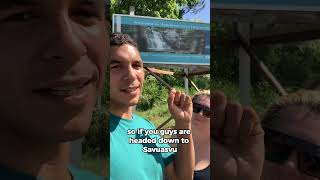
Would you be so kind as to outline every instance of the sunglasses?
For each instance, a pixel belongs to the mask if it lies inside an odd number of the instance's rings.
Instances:
[[[320,146],[311,143],[285,134],[268,127],[264,127],[265,135],[265,140],[266,150],[266,159],[274,162],[280,164],[282,164],[288,160],[294,149],[297,152],[298,168],[299,171],[310,176],[320,178]]]
[[[196,113],[200,113],[202,110],[202,115],[207,118],[210,118],[210,108],[200,104],[193,102],[193,112]]]

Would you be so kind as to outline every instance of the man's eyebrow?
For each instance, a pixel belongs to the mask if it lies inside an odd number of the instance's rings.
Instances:
[[[133,63],[139,64],[143,64],[142,59],[135,59],[134,58]]]
[[[32,6],[38,4],[38,1],[34,0],[0,0],[0,9],[3,10],[11,8],[18,6]]]
[[[120,64],[121,62],[120,61],[115,59],[111,59],[110,62],[110,64]]]
[[[102,0],[80,0],[79,3],[85,5],[97,7],[104,7],[104,1]]]

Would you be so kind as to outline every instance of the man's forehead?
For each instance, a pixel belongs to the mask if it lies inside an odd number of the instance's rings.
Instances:
[[[111,64],[129,64],[138,63],[143,64],[142,60],[139,58],[127,58],[120,56],[111,56],[110,63]]]
[[[111,45],[111,50],[112,48],[111,55],[111,56],[115,56],[130,57],[136,57],[133,59],[139,59],[141,60],[140,54],[137,48],[134,46],[130,44],[124,44],[120,45]]]

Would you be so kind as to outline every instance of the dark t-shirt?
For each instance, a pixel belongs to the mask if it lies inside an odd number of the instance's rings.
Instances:
[[[200,170],[194,171],[194,179],[192,180],[210,180],[210,165],[204,169]]]

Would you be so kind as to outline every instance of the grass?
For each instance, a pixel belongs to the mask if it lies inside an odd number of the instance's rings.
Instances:
[[[144,111],[138,111],[136,112],[138,115],[143,117],[149,120],[157,127],[162,123],[167,120],[170,116],[169,110],[168,109],[167,104],[160,104],[148,110]],[[172,120],[166,125],[169,126],[174,126],[174,120]]]
[[[278,94],[274,88],[267,82],[260,82],[260,83],[252,85],[253,89],[251,90],[252,98],[252,106],[260,115],[265,111],[269,104],[273,102],[278,96]],[[157,99],[151,107],[146,110],[137,110],[136,113],[141,116],[148,119],[153,122],[156,127],[160,126],[159,125],[170,117],[170,114],[168,109],[166,100],[167,96],[164,96]],[[224,92],[228,99],[234,101],[240,101],[239,92],[239,85],[226,80],[221,80],[211,79],[211,91],[216,91],[218,90]],[[172,120],[164,127],[170,127],[174,126],[174,120]],[[184,91],[184,87],[174,87],[179,90]],[[194,94],[195,90],[191,87],[190,94]],[[147,95],[150,96],[150,94]]]
[[[165,121],[171,116],[169,110],[168,111],[167,98],[168,97],[167,94],[165,93],[162,94],[166,94],[166,96],[162,97],[161,100],[156,101],[153,106],[149,109],[145,110],[138,110],[135,112],[136,114],[145,118],[149,120],[157,127]],[[174,120],[172,120],[167,124],[162,128],[173,127],[174,125]],[[183,92],[185,91],[184,88],[180,87],[175,87],[177,91],[178,90]],[[189,93],[192,94],[196,93],[194,92],[196,91],[192,88]]]
[[[275,101],[279,96],[275,89],[268,83],[268,82],[265,81],[261,82],[257,83],[259,84],[254,84],[252,85],[253,87],[251,91],[251,103],[253,108],[260,114],[261,114],[265,111],[269,104]],[[214,91],[218,90],[223,92],[227,96],[228,100],[239,101],[240,99],[239,92],[240,92],[238,84],[230,82],[231,81],[221,80],[212,80],[212,91]]]

